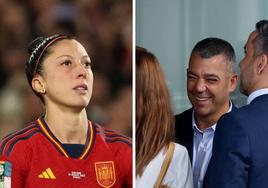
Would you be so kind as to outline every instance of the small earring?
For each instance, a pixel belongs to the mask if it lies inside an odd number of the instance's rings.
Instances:
[[[45,94],[46,90],[45,92],[45,89],[42,89],[40,92],[40,93]]]

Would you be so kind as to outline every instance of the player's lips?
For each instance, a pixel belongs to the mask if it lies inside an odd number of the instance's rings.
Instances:
[[[88,89],[87,85],[85,84],[80,84],[78,85],[73,88],[74,90],[83,91],[87,91]]]

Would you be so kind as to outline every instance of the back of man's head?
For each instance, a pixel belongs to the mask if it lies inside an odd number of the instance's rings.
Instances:
[[[261,55],[259,54],[264,53],[268,55],[268,20],[262,20],[257,23],[256,24],[256,29],[257,35],[255,39],[254,38],[254,43],[255,55]]]

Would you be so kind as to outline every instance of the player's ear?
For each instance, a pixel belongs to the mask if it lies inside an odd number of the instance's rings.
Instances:
[[[45,86],[43,78],[39,75],[36,75],[32,80],[32,87],[34,90],[35,91],[38,93],[45,94],[46,92]]]

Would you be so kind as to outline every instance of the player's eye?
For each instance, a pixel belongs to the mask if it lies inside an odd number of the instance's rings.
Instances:
[[[87,68],[91,68],[92,66],[92,62],[88,61],[87,60],[84,64],[84,67]]]
[[[72,62],[69,60],[64,60],[61,64],[61,65],[66,66],[70,66]]]

